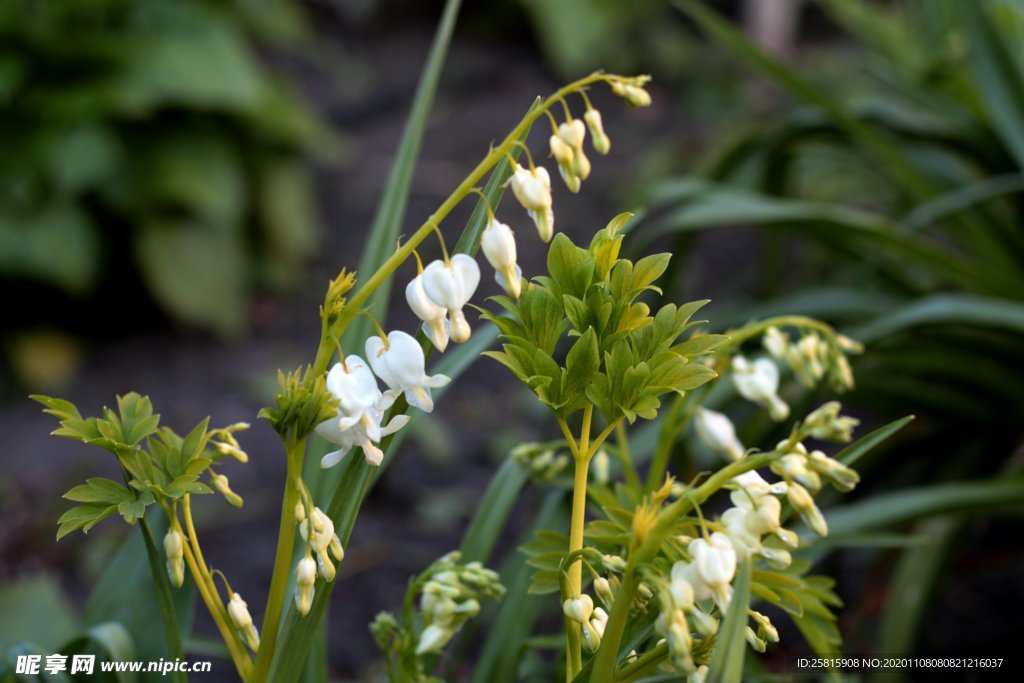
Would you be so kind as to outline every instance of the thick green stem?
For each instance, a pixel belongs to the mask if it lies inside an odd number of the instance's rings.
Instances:
[[[254,683],[262,683],[266,680],[275,651],[275,647],[290,576],[296,528],[295,511],[299,499],[300,483],[305,447],[305,441],[293,441],[287,445],[287,478],[285,487],[274,567],[264,620],[261,642],[254,669],[253,679]]]
[[[169,581],[163,560],[156,545],[147,519],[143,517],[139,523],[144,542],[156,593],[164,625],[168,654],[171,659],[183,660],[184,656],[179,627]],[[182,672],[174,672],[171,680],[181,683],[187,683],[187,676]]]

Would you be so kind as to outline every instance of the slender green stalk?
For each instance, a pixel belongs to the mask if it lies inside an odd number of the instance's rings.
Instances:
[[[650,464],[646,481],[646,491],[654,490],[659,484],[667,468],[673,445],[677,434],[676,421],[685,399],[683,396],[676,396],[669,408],[659,432],[655,451]]]
[[[164,564],[156,545],[147,518],[141,517],[139,524],[141,533],[143,537],[158,602],[164,626],[169,658],[183,660],[184,656],[177,617],[173,602],[170,584]],[[182,672],[174,672],[171,680],[181,683],[187,682],[187,676]]]
[[[300,482],[306,443],[302,440],[289,442],[286,447],[287,455],[287,473],[274,567],[265,615],[263,622],[263,632],[253,674],[253,681],[260,683],[266,680],[274,654],[290,575],[296,527],[295,511],[299,498]]]
[[[662,642],[649,651],[640,656],[634,661],[624,666],[617,671],[615,675],[615,680],[626,682],[634,680],[648,673],[666,659],[668,652],[668,646],[667,642]]]
[[[211,594],[209,586],[202,578],[203,574],[197,562],[191,543],[186,543],[183,548],[185,560],[196,583],[197,588],[227,647],[241,679],[245,682],[250,680],[252,665],[249,656],[239,644],[234,629],[229,623],[229,619],[225,609],[215,592]]]
[[[589,462],[589,458],[584,457],[575,460],[575,472],[571,516],[569,554],[583,548]],[[567,618],[567,681],[571,681],[582,669],[582,660],[580,648],[581,624]],[[578,597],[582,590],[582,562],[578,560],[569,567],[568,575],[569,585],[569,598]]]
[[[622,468],[628,484],[638,490],[641,488],[641,483],[631,455],[628,437],[624,425],[620,422],[615,426],[617,448],[615,450],[618,459]]]

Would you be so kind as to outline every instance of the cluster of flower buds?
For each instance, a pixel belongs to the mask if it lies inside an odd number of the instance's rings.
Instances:
[[[737,436],[735,428],[730,419],[722,413],[698,406],[694,415],[694,426],[698,438],[713,451],[721,454],[733,461],[741,459],[745,453],[745,448]]]
[[[645,107],[651,105],[651,97],[644,87],[644,86],[651,78],[645,75],[632,78],[619,78],[611,83],[611,88],[613,93],[626,100],[628,104],[634,107]]]
[[[854,385],[853,375],[846,353],[860,353],[863,349],[862,345],[842,335],[836,336],[836,344],[831,344],[816,332],[808,332],[794,342],[784,333],[775,327],[770,327],[765,332],[762,339],[763,346],[773,357],[785,362],[792,370],[794,374],[805,387],[812,388],[827,375],[836,389],[840,391],[851,389]]]
[[[789,446],[789,441],[779,443],[778,449],[789,447],[790,450],[771,464],[771,469],[785,479],[787,484],[787,495],[790,502],[806,524],[816,533],[822,536],[827,535],[827,523],[814,501],[813,495],[823,487],[823,480],[832,484],[838,491],[851,491],[859,481],[859,475],[853,470],[819,450],[810,452],[799,442]]]
[[[479,613],[481,600],[485,598],[500,598],[504,593],[504,588],[500,583],[497,573],[484,567],[478,562],[458,565],[459,552],[452,552],[435,562],[436,571],[431,574],[422,589],[421,608],[424,618],[424,628],[417,642],[416,653],[439,652],[451,639],[466,621]]]
[[[721,519],[727,535],[738,553],[747,557],[759,555],[775,568],[784,568],[792,562],[791,553],[784,548],[771,547],[763,544],[763,536],[774,535],[788,548],[796,548],[798,544],[797,534],[781,526],[781,501],[773,494],[786,492],[788,487],[786,483],[770,484],[753,470],[733,479],[734,489],[729,496],[734,505],[723,513]]]
[[[790,414],[790,408],[778,395],[780,377],[778,369],[774,362],[767,358],[760,358],[751,362],[741,355],[732,358],[733,382],[738,392],[745,398],[767,409],[773,421],[782,421]]]
[[[775,643],[779,642],[779,635],[777,630],[767,616],[754,610],[748,610],[748,614],[753,620],[757,627],[756,633],[749,625],[746,629],[746,638],[748,642],[755,651],[762,652],[766,651],[766,643]]]
[[[165,552],[167,559],[167,569],[170,580],[174,587],[179,588],[183,585],[184,579],[184,539],[182,533],[176,528],[172,527],[165,536],[163,542]]]
[[[210,430],[210,444],[220,455],[234,458],[243,463],[247,463],[249,459],[248,455],[242,450],[238,441],[234,436],[234,432],[245,430],[249,428],[251,424],[244,422],[239,422],[220,429]]]
[[[309,552],[315,554],[317,569],[321,577],[328,582],[333,581],[336,575],[336,571],[333,561],[340,562],[344,559],[344,550],[340,540],[334,529],[333,521],[318,508],[314,507],[311,513],[306,517],[304,506],[300,503],[296,508],[296,515],[301,536],[308,546]]]
[[[259,635],[252,618],[247,608],[247,604],[237,592],[233,592],[227,607],[227,612],[233,624],[242,638],[250,649],[255,652],[259,649],[260,641]]]
[[[581,119],[572,119],[561,124],[554,130],[550,138],[550,147],[552,155],[558,165],[560,174],[568,189],[574,193],[578,192],[583,181],[590,175],[591,165],[583,149],[583,145],[586,134],[586,127]]]
[[[556,449],[534,442],[518,444],[510,451],[509,456],[518,464],[527,469],[534,478],[539,481],[550,481],[564,473],[570,461],[568,453],[559,453]]]
[[[601,607],[595,607],[592,598],[585,593],[576,597],[565,600],[563,604],[563,612],[568,619],[580,624],[582,628],[583,646],[588,652],[594,652],[599,648],[607,623],[609,616],[605,609]]]

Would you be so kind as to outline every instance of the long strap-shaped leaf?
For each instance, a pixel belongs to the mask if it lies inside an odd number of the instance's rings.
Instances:
[[[739,564],[734,585],[734,593],[729,605],[723,622],[719,630],[712,657],[708,665],[707,683],[739,683],[742,679],[746,649],[745,639],[752,577],[752,562],[748,558]]]

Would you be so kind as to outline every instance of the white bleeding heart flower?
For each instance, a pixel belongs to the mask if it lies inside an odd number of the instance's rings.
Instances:
[[[700,407],[697,407],[694,424],[697,435],[703,443],[716,452],[726,455],[730,460],[738,460],[743,457],[745,450],[737,436],[734,425],[728,417],[722,413]]]
[[[517,248],[513,233],[510,227],[506,224],[499,222],[496,218],[492,218],[483,232],[481,239],[481,248],[488,261],[495,270],[495,278],[501,287],[514,298],[518,299],[521,292],[521,285],[522,271],[516,263],[517,257]]]
[[[325,468],[334,467],[351,448],[358,446],[362,449],[367,463],[379,467],[384,454],[376,445],[382,437],[395,432],[408,422],[409,417],[404,415],[396,416],[386,425],[382,426],[384,412],[393,402],[393,396],[384,396],[377,386],[377,382],[365,361],[357,355],[350,355],[341,363],[336,364],[327,375],[327,388],[339,401],[338,415],[318,424],[316,431],[323,439],[342,447],[337,450],[327,454],[321,459],[321,466]]]
[[[420,273],[406,286],[406,299],[411,309],[418,318],[424,321],[423,328],[425,332],[439,352],[445,352],[449,339],[449,326],[446,309],[439,306],[428,297],[423,287],[423,277]]]
[[[766,358],[761,358],[751,362],[742,356],[737,356],[732,359],[733,381],[737,390],[743,397],[768,409],[771,418],[776,421],[784,420],[789,414],[790,410],[788,405],[778,396],[779,380],[779,372],[774,362]]]
[[[387,334],[387,341],[378,336],[371,337],[366,341],[365,350],[367,358],[373,371],[389,388],[396,395],[403,392],[409,404],[430,413],[434,406],[430,389],[445,386],[450,382],[450,378],[444,375],[428,376],[425,371],[425,357],[421,346],[412,336],[402,331],[393,331]]]
[[[471,331],[462,310],[474,293],[479,283],[480,275],[479,266],[473,258],[465,254],[457,254],[448,261],[436,260],[427,265],[423,274],[423,288],[429,298],[437,305],[448,311],[450,322],[450,338],[457,343],[465,342],[469,338]]]
[[[550,176],[545,168],[539,167],[527,169],[517,164],[509,181],[515,197],[526,210],[538,229],[539,236],[544,242],[548,242],[552,238],[554,220],[552,208],[551,182]]]

